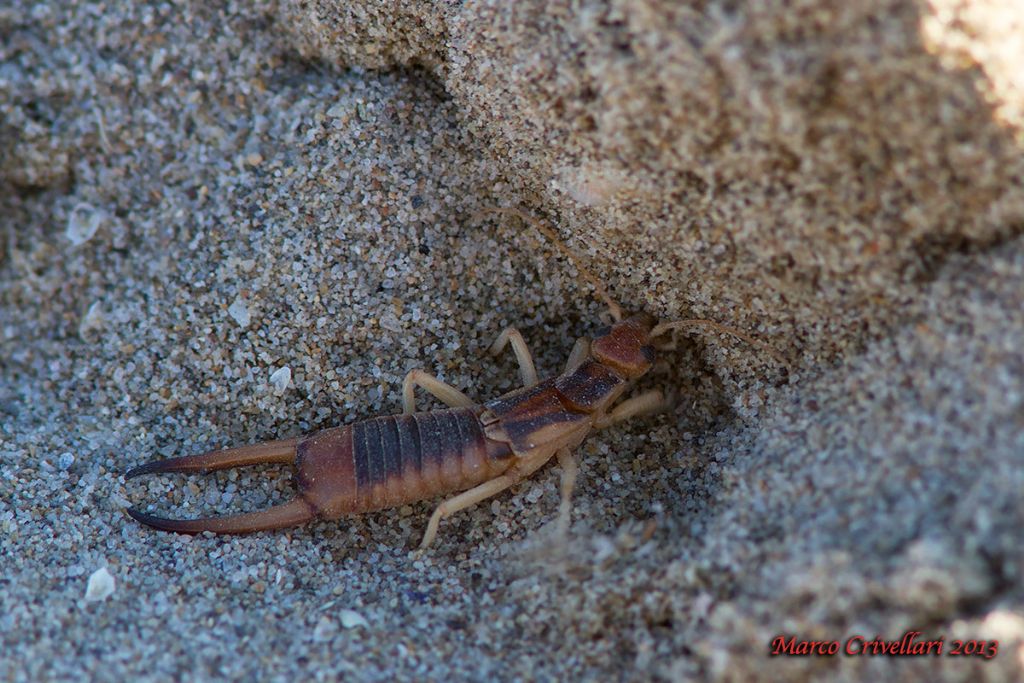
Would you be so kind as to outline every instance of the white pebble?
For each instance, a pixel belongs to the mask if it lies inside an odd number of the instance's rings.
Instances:
[[[270,381],[278,395],[287,390],[291,382],[291,371],[288,366],[284,366],[273,372],[270,376]]]
[[[87,588],[84,599],[88,602],[103,601],[115,592],[115,582],[114,578],[104,566],[91,574],[88,580]]]
[[[104,212],[96,209],[87,203],[80,203],[73,208],[70,214],[66,231],[66,236],[76,247],[90,240],[97,232],[105,217]]]
[[[581,205],[593,207],[605,204],[616,194],[621,183],[616,182],[615,176],[609,177],[599,171],[595,172],[594,169],[580,169],[565,183],[563,188],[570,197]]]
[[[337,631],[337,627],[333,620],[328,617],[324,616],[319,621],[313,631],[313,639],[317,642],[327,642],[332,640]]]
[[[82,336],[90,330],[97,330],[102,328],[104,324],[104,316],[100,301],[93,302],[80,322],[79,329],[79,335]]]
[[[1010,611],[1004,610],[995,610],[987,615],[981,623],[979,635],[990,639],[1011,641],[1021,639],[1024,635],[1024,618]]]
[[[229,306],[228,311],[229,315],[243,328],[248,327],[250,320],[250,313],[245,301],[240,296]]]
[[[354,610],[342,609],[340,612],[340,618],[342,626],[347,629],[358,627],[368,627],[369,625],[365,618]]]
[[[616,554],[617,550],[615,543],[611,539],[606,536],[601,535],[597,535],[591,538],[591,544],[594,550],[594,561],[599,565]]]
[[[400,321],[391,313],[386,313],[380,317],[380,326],[384,329],[395,333],[399,333],[403,332],[403,327]]]

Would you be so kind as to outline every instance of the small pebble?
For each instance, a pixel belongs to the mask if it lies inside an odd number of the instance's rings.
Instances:
[[[342,626],[347,629],[358,627],[368,627],[369,625],[365,618],[357,612],[347,609],[342,609],[340,612],[340,617]]]
[[[323,616],[318,622],[313,632],[313,639],[317,642],[326,642],[331,640],[336,634],[338,629],[336,623],[330,617]]]
[[[88,581],[85,597],[86,602],[94,602],[103,601],[114,593],[115,589],[115,579],[104,566],[91,574]]]
[[[238,325],[244,328],[248,327],[250,322],[250,313],[245,301],[240,296],[229,306],[228,311],[229,315],[235,320]]]
[[[92,330],[97,330],[102,328],[105,321],[101,304],[98,300],[92,303],[86,313],[83,317],[79,325],[79,335],[83,336],[88,332]]]
[[[94,237],[104,219],[105,213],[86,203],[80,203],[71,211],[66,231],[67,238],[76,246],[80,246]]]
[[[274,388],[276,393],[279,395],[286,391],[290,385],[291,381],[291,370],[288,366],[284,366],[273,372],[270,377],[270,381]]]

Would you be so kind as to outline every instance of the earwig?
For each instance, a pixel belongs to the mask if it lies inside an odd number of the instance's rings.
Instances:
[[[238,534],[295,526],[315,519],[334,520],[346,515],[375,511],[458,492],[435,507],[419,548],[424,549],[435,540],[441,520],[521,482],[555,456],[563,470],[558,528],[563,535],[568,528],[571,494],[578,468],[572,452],[592,431],[603,429],[633,417],[669,407],[661,390],[651,390],[618,402],[655,363],[659,338],[676,329],[702,326],[734,335],[780,358],[770,347],[728,327],[706,320],[660,322],[646,313],[627,315],[548,225],[517,209],[497,208],[491,210],[521,217],[566,254],[606,306],[612,323],[593,338],[577,340],[562,374],[540,381],[524,337],[513,327],[503,331],[489,350],[495,356],[510,345],[517,359],[524,387],[478,404],[458,389],[421,370],[410,371],[402,384],[403,414],[362,420],[345,426],[325,429],[307,436],[152,462],[130,469],[125,478],[164,472],[206,472],[254,464],[279,463],[294,465],[297,495],[290,501],[264,511],[188,520],[165,519],[129,507],[127,513],[140,522],[160,530],[190,534],[204,532]],[[450,408],[416,413],[414,391],[420,386]]]

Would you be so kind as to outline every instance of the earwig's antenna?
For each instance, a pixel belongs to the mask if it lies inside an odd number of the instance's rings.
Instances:
[[[623,310],[609,295],[602,284],[558,236],[554,230],[530,214],[517,208],[505,207],[487,207],[476,214],[475,218],[487,213],[502,213],[515,216],[519,218],[530,225],[543,235],[569,259],[581,274],[592,286],[598,299],[607,305],[612,318],[617,322],[623,319]],[[528,238],[533,240],[532,235]]]
[[[688,319],[690,320],[674,321],[659,323],[651,330],[650,335],[652,339],[674,329],[682,329],[694,327],[704,327],[728,334],[749,344],[763,351],[769,355],[789,371],[791,371],[791,367],[787,360],[775,349],[769,345],[746,334],[734,328],[706,319]]]
[[[598,299],[608,306],[609,312],[616,323],[624,318],[623,309],[610,297],[602,284],[582,262],[579,258],[558,236],[553,229],[534,216],[520,209],[511,207],[488,207],[475,214],[474,218],[478,218],[487,213],[501,213],[516,216],[530,225],[543,235],[569,259],[581,274],[592,286]],[[652,339],[674,329],[683,329],[697,327],[709,328],[735,337],[765,352],[789,371],[791,367],[787,360],[776,350],[769,345],[729,326],[706,319],[690,319],[686,320],[663,322],[655,326],[649,334]],[[533,236],[527,234],[528,239],[537,244]]]

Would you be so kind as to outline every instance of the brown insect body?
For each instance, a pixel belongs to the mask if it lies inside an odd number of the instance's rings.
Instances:
[[[368,419],[341,427],[327,429],[300,438],[148,463],[126,473],[128,478],[148,473],[209,471],[242,465],[272,462],[294,462],[297,498],[262,512],[192,520],[175,520],[156,517],[132,508],[127,512],[139,521],[159,529],[181,533],[243,533],[291,526],[315,519],[336,519],[345,515],[383,509],[472,488],[511,471],[517,480],[528,475],[560,450],[576,448],[615,401],[652,365],[654,352],[648,343],[653,319],[643,314],[618,323],[591,343],[586,357],[561,375],[509,393],[480,405]]]
[[[518,331],[506,328],[490,350],[495,354],[510,343],[518,360],[525,387],[480,404],[436,378],[416,369],[407,375],[403,388],[404,414],[365,420],[303,437],[148,463],[127,472],[127,478],[149,473],[210,471],[258,463],[294,463],[297,497],[266,511],[192,520],[165,519],[131,508],[127,512],[140,522],[162,530],[184,533],[243,533],[292,526],[315,519],[336,519],[345,515],[382,509],[463,490],[440,504],[431,517],[421,547],[431,544],[442,518],[492,496],[524,479],[557,454],[562,470],[559,532],[568,530],[570,496],[578,467],[570,452],[591,432],[640,414],[663,409],[667,404],[660,391],[649,391],[616,403],[637,379],[649,371],[655,361],[655,340],[673,330],[701,326],[732,335],[766,351],[785,365],[785,360],[764,343],[708,319],[656,323],[652,316],[642,313],[624,319],[621,309],[550,228],[520,210],[503,208],[491,210],[517,216],[534,226],[574,262],[583,277],[590,282],[616,322],[591,341],[578,340],[563,374],[539,382],[529,350]],[[450,406],[447,410],[415,412],[414,386],[422,387]]]

